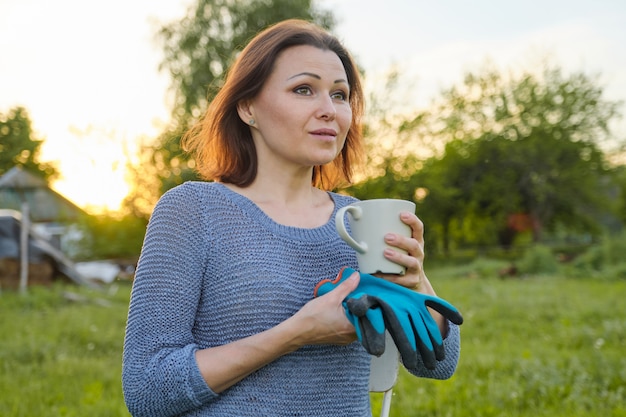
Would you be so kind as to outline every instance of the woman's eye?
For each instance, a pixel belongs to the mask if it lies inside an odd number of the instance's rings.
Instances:
[[[310,87],[306,86],[301,86],[294,89],[294,91],[295,93],[303,95],[311,95],[312,93]]]
[[[331,97],[336,100],[346,101],[347,99],[347,95],[345,92],[341,91],[338,91],[331,94]]]

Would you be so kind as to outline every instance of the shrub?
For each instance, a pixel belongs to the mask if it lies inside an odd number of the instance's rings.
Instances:
[[[545,274],[549,275],[557,272],[559,268],[558,261],[550,248],[544,245],[535,245],[528,249],[521,258],[518,265],[520,273],[525,274],[532,274],[536,275],[541,274]]]
[[[137,257],[141,250],[146,228],[146,220],[131,215],[119,216],[105,214],[85,217],[79,226],[79,238],[73,244],[72,252],[76,259],[86,260],[101,259],[130,258]]]
[[[602,261],[606,266],[613,265],[617,265],[621,263],[626,263],[626,233],[620,233],[622,234],[610,236],[603,240],[601,247],[602,251]]]
[[[507,268],[511,263],[502,260],[492,259],[481,257],[476,257],[473,261],[462,264],[458,264],[454,263],[447,266],[438,266],[434,269],[437,276],[453,278],[494,278],[499,276],[500,271]],[[427,269],[429,273],[432,269],[429,263]]]
[[[621,279],[626,278],[626,233],[618,235],[605,237],[601,244],[592,247],[573,261],[571,266],[568,271],[568,275],[576,277],[582,277],[593,276],[602,278]]]

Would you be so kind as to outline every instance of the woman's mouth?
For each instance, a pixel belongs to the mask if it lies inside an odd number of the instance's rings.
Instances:
[[[320,138],[321,139],[330,140],[334,140],[337,136],[337,132],[333,129],[329,129],[325,128],[323,129],[318,129],[310,132],[310,135],[311,134]]]

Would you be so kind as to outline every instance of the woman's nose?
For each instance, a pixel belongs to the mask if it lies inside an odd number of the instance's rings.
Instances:
[[[320,100],[321,100],[320,105],[318,112],[318,117],[322,119],[329,120],[334,120],[336,116],[336,109],[335,104],[330,96],[322,96]]]

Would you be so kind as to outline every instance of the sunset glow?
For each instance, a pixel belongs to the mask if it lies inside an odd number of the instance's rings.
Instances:
[[[121,202],[130,191],[130,187],[126,179],[126,165],[129,158],[124,154],[122,146],[114,140],[106,142],[86,139],[82,140],[75,140],[75,145],[51,147],[44,148],[45,154],[51,162],[56,163],[62,175],[52,186],[58,192],[89,212],[94,214],[106,211],[117,211],[120,207]]]
[[[116,210],[130,189],[126,176],[126,166],[140,142],[156,138],[169,118],[168,93],[169,77],[158,70],[162,55],[154,36],[159,27],[182,17],[193,0],[151,0],[92,2],[77,0],[3,0],[0,4],[0,49],[3,55],[0,70],[0,113],[18,105],[27,109],[38,139],[44,139],[41,160],[56,163],[62,175],[52,186],[57,191],[88,211]],[[626,100],[626,32],[622,29],[626,14],[626,4],[602,0],[593,3],[572,1],[565,10],[560,2],[500,3],[490,2],[416,2],[412,0],[394,0],[385,8],[375,0],[319,0],[319,7],[330,10],[337,18],[336,33],[364,68],[368,79],[375,80],[394,66],[404,79],[415,85],[405,85],[410,102],[403,109],[425,105],[443,90],[461,82],[466,72],[480,70],[487,60],[502,71],[532,66],[544,55],[567,72],[577,71],[599,76],[608,100]],[[626,133],[626,117],[617,128]],[[374,30],[363,22],[376,22]]]

